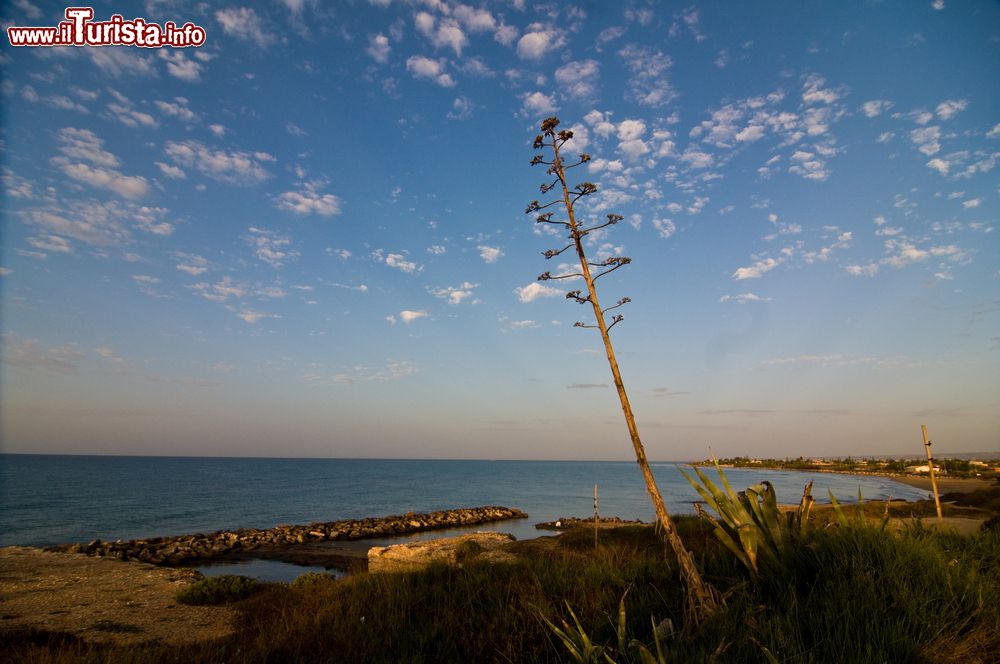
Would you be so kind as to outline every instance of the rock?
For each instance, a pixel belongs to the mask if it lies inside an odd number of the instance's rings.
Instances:
[[[519,510],[503,507],[490,506],[486,507],[439,511],[427,514],[409,513],[405,515],[311,524],[304,526],[280,525],[268,530],[252,529],[223,530],[213,533],[151,538],[126,542],[105,543],[100,540],[94,540],[87,544],[72,544],[47,547],[52,551],[82,552],[94,556],[104,556],[124,559],[137,558],[163,565],[179,565],[194,559],[203,560],[225,556],[237,551],[249,551],[264,546],[303,545],[313,541],[362,539],[403,534],[518,518],[526,518],[527,514]]]
[[[516,539],[508,533],[478,532],[472,534],[393,545],[385,547],[372,547],[368,552],[368,572],[387,572],[410,571],[424,567],[439,560],[454,565],[459,562],[459,554],[462,550],[480,552],[495,552],[504,545]],[[471,547],[465,543],[474,543]],[[493,560],[499,556],[490,556]]]
[[[581,527],[586,527],[593,528],[594,524],[593,517],[588,518],[564,517],[552,522],[537,523],[535,527],[541,530],[557,530],[561,531]],[[640,520],[624,520],[617,516],[615,517],[601,517],[598,523],[600,528],[611,528],[629,525],[638,525],[644,523]]]

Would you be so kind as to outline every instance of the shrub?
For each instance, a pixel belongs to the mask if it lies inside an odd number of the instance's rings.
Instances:
[[[455,547],[455,558],[458,563],[464,563],[472,560],[479,556],[484,550],[482,546],[477,542],[473,540],[464,540]]]
[[[175,598],[179,603],[191,605],[217,605],[246,599],[261,589],[261,585],[257,580],[247,577],[236,575],[224,575],[202,579],[182,589]]]
[[[308,589],[325,586],[335,582],[336,578],[332,575],[328,573],[316,572],[309,572],[299,576],[291,582],[290,586],[294,589]]]

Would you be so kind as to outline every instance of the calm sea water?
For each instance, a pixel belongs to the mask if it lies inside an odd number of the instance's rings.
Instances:
[[[494,529],[513,533],[519,540],[540,535],[532,524],[561,517],[593,515],[593,483],[599,484],[601,514],[653,521],[653,514],[638,468],[634,462],[494,461],[291,459],[0,455],[0,545],[43,545],[92,540],[131,539],[244,527],[268,528],[280,524],[294,524],[487,505],[502,505],[526,510],[530,519],[497,524]],[[912,500],[926,497],[926,493],[883,478],[827,474],[732,469],[726,474],[737,491],[767,478],[774,484],[781,502],[796,503],[806,482],[815,480],[813,495],[823,503],[830,488],[842,502],[857,497],[859,486],[866,500],[892,497]],[[672,514],[692,513],[696,495],[672,463],[655,463],[652,468]]]

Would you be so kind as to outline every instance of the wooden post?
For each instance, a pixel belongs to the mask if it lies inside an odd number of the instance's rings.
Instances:
[[[931,442],[928,436],[926,425],[921,425],[921,429],[927,457],[930,477],[935,501],[937,515],[939,523],[943,523],[943,518],[935,472],[931,449]]]
[[[598,500],[598,485],[595,481],[594,490],[594,527],[595,547],[595,551],[598,547],[598,531],[599,523]]]

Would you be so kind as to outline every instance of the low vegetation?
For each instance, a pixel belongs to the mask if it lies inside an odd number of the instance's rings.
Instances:
[[[1000,528],[984,529],[970,537],[936,533],[917,522],[897,532],[855,518],[854,507],[845,507],[849,524],[812,522],[807,538],[783,552],[781,569],[753,575],[713,533],[712,524],[692,517],[677,519],[677,528],[706,578],[725,594],[726,604],[712,619],[697,627],[685,623],[684,589],[673,559],[653,525],[600,530],[596,549],[593,529],[572,530],[559,537],[513,543],[516,563],[492,563],[469,555],[460,567],[438,565],[419,572],[357,575],[339,581],[311,574],[292,584],[264,584],[242,602],[234,635],[201,646],[171,647],[155,644],[116,647],[87,644],[66,635],[37,632],[0,635],[0,658],[6,661],[179,662],[548,662],[577,661],[562,638],[589,644],[586,657],[594,661],[631,662],[663,661],[830,662],[860,661],[988,662],[1000,651]],[[201,581],[205,596],[220,596],[245,586],[218,578]]]
[[[183,604],[205,606],[229,603],[245,599],[262,589],[262,584],[251,578],[235,575],[223,575],[203,579],[191,584],[179,592],[176,598],[179,603]]]

